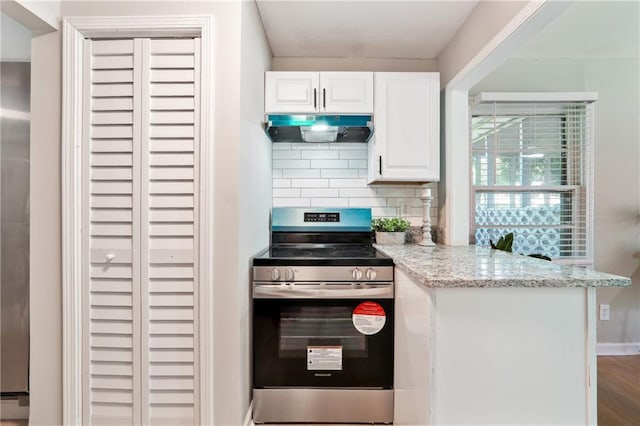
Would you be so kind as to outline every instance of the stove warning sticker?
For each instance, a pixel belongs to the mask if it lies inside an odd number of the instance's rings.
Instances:
[[[353,311],[352,319],[354,327],[361,333],[365,335],[374,335],[382,330],[386,321],[386,315],[382,306],[375,302],[368,301],[360,304]]]
[[[342,370],[342,346],[307,346],[307,370]]]

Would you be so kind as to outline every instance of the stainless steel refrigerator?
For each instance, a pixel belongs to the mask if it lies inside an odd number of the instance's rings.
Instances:
[[[0,62],[0,135],[0,290],[0,326],[1,330],[0,351],[0,385],[3,398],[28,395],[29,387],[29,214],[30,100],[30,62]]]

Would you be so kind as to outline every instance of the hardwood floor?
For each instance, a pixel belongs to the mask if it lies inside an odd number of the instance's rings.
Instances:
[[[597,361],[598,375],[598,426],[640,426],[640,354],[630,356],[600,356]]]

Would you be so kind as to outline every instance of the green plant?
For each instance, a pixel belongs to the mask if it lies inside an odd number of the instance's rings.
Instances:
[[[395,218],[376,218],[372,220],[371,224],[372,230],[380,232],[403,232],[407,231],[410,227],[410,223],[407,219],[393,217]]]
[[[512,246],[514,237],[513,233],[509,233],[504,236],[505,237],[500,237],[500,238],[496,244],[494,244],[492,240],[490,240],[490,244],[492,249],[496,249],[505,251],[510,252],[512,252]]]

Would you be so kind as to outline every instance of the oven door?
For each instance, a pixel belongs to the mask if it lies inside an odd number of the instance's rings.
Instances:
[[[320,299],[311,298],[254,298],[253,339],[253,364],[254,388],[301,387],[326,387],[339,388],[350,387],[384,389],[391,389],[393,384],[393,324],[394,312],[393,299],[369,298],[365,297]]]

